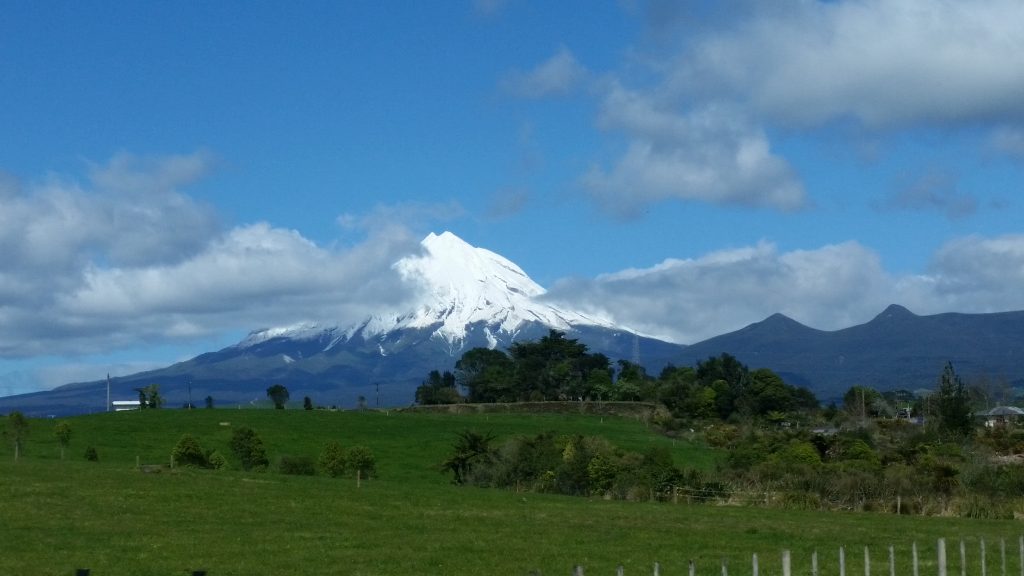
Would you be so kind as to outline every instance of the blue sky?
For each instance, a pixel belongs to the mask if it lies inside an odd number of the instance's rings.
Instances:
[[[919,313],[1024,310],[1024,199],[1024,4],[1008,0],[858,0],[773,2],[468,0],[447,2],[200,3],[38,2],[8,5],[0,22],[0,280],[0,394],[18,393],[161,365],[233,343],[251,329],[308,320],[348,322],[413,298],[389,267],[430,231],[450,230],[469,242],[507,256],[548,289],[550,298],[615,320],[640,332],[686,343],[742,327],[779,311],[818,329],[835,329],[866,321],[893,302]]]

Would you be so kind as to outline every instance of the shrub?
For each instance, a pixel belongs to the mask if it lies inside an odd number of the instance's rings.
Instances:
[[[315,475],[315,467],[313,459],[307,456],[282,456],[279,465],[279,470],[282,474],[299,475],[305,475],[310,476]]]
[[[184,434],[172,450],[172,460],[175,465],[188,467],[205,468],[209,466],[207,458],[198,440],[190,434]]]
[[[234,430],[230,443],[231,450],[240,461],[244,470],[265,470],[269,463],[262,440],[253,429],[243,426]]]
[[[346,466],[346,454],[340,443],[336,441],[330,441],[324,448],[319,457],[318,465],[329,477],[337,477],[344,474]]]
[[[352,446],[346,453],[345,461],[347,469],[355,472],[363,477],[370,477],[375,475],[375,457],[371,450],[364,446]]]
[[[98,453],[95,447],[90,446],[86,448],[84,455],[87,461],[98,462]]]
[[[227,460],[220,452],[215,450],[208,455],[207,460],[209,467],[218,470],[227,469]]]

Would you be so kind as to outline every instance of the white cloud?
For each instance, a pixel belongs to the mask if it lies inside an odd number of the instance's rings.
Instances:
[[[683,94],[746,101],[758,112],[776,120],[811,125],[851,117],[876,128],[895,127],[918,123],[970,123],[1024,115],[1024,36],[1019,25],[1024,19],[1024,5],[1016,0],[865,0],[829,2],[795,2],[752,11],[726,28],[706,33],[689,46],[672,73],[671,86]]]
[[[526,98],[540,98],[568,94],[580,84],[587,76],[587,71],[567,48],[562,47],[556,54],[530,71],[516,71],[508,73],[501,82],[501,87],[506,91],[514,95]]]
[[[350,219],[365,233],[366,239],[351,246],[319,246],[296,232],[258,223],[221,231],[214,213],[176,189],[205,175],[209,166],[203,155],[141,159],[124,155],[91,172],[90,187],[55,179],[23,189],[10,185],[0,217],[0,302],[0,359],[43,355],[81,355],[147,344],[174,342],[306,319],[356,321],[377,308],[395,305],[409,294],[390,266],[402,256],[419,251],[418,238],[397,216],[423,219],[425,214],[443,215],[462,210],[455,206],[383,207],[369,216]]]
[[[972,236],[951,242],[938,251],[928,274],[894,276],[885,271],[877,253],[854,241],[815,249],[781,252],[772,244],[763,242],[755,246],[718,251],[693,259],[670,259],[648,269],[631,269],[590,279],[567,279],[556,283],[547,297],[610,318],[639,332],[681,343],[691,343],[739,329],[779,311],[813,328],[832,330],[866,322],[892,303],[902,304],[919,315],[955,311],[976,313],[1024,309],[1024,294],[1018,288],[1024,284],[1024,235],[986,239]]]
[[[763,131],[745,120],[736,110],[721,106],[711,105],[685,113],[676,113],[664,107],[650,96],[615,85],[609,91],[604,101],[600,122],[603,127],[625,131],[629,138],[628,149],[609,171],[595,165],[581,180],[587,191],[604,207],[615,213],[630,215],[647,204],[670,198],[794,210],[805,207],[806,199],[803,187],[786,161],[772,152],[767,138]]]

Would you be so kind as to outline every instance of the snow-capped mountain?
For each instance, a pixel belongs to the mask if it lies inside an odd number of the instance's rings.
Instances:
[[[361,395],[372,405],[407,405],[413,401],[415,389],[432,370],[451,370],[464,352],[476,347],[505,349],[517,341],[537,340],[554,328],[615,360],[633,358],[639,348],[641,361],[655,371],[678,356],[680,346],[640,336],[607,320],[552,304],[540,298],[546,291],[513,262],[489,250],[473,247],[449,231],[423,239],[420,252],[395,262],[393,268],[416,296],[406,309],[374,311],[359,323],[341,325],[328,319],[254,331],[237,344],[158,370],[112,380],[115,398],[134,398],[133,388],[157,382],[170,405],[185,403],[190,390],[193,404],[210,395],[219,404],[244,404],[263,399],[268,385],[284,384],[296,400],[308,395],[318,404],[352,406]],[[104,407],[104,382],[67,385],[41,395],[70,404],[86,398]],[[50,404],[46,413],[73,411]]]
[[[525,328],[541,324],[548,328],[570,331],[577,327],[587,327],[622,330],[610,321],[552,305],[537,299],[546,292],[517,265],[496,253],[470,245],[454,234],[446,231],[439,235],[431,233],[421,242],[422,254],[405,257],[392,266],[404,281],[414,287],[420,299],[406,312],[379,312],[369,316],[363,322],[345,327],[320,323],[305,323],[256,331],[238,344],[238,348],[249,348],[280,337],[301,340],[329,340],[324,351],[355,337],[388,341],[388,334],[407,330],[428,331],[430,338],[443,343],[452,355],[463,349],[476,333],[482,334],[491,348],[510,342]]]

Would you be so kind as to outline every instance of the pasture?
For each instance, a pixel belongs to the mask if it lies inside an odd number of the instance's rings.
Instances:
[[[547,431],[599,435],[631,451],[662,443],[670,448],[678,466],[712,469],[717,455],[699,445],[667,439],[635,420],[581,415],[469,415],[216,409],[190,411],[169,410],[85,416],[69,419],[74,435],[63,462],[50,420],[34,420],[23,458],[16,464],[8,442],[0,451],[0,574],[72,575],[74,568],[90,568],[94,576],[113,574],[185,574],[202,569],[211,576],[273,574],[407,575],[412,574],[570,574],[574,564],[586,565],[587,574],[613,574],[620,563],[628,574],[649,574],[655,560],[661,563],[661,574],[686,574],[689,559],[696,560],[698,575],[718,575],[724,559],[734,575],[750,575],[750,554],[760,554],[762,576],[782,573],[777,559],[782,548],[792,549],[794,574],[810,574],[809,557],[817,549],[823,574],[838,574],[834,558],[837,547],[878,547],[871,571],[886,575],[887,561],[881,549],[890,545],[906,551],[915,540],[922,551],[924,575],[934,574],[934,542],[939,538],[967,540],[972,550],[981,537],[993,546],[1002,537],[1015,546],[1021,527],[1016,522],[914,517],[867,513],[832,513],[723,506],[623,502],[452,486],[438,470],[457,432],[467,428],[505,436]],[[193,433],[204,446],[226,453],[232,427],[249,425],[262,435],[272,462],[282,454],[316,456],[327,440],[369,446],[376,455],[379,477],[356,488],[354,480],[246,472],[179,469],[143,474],[134,465],[167,463],[171,449],[183,433]],[[850,552],[846,574],[863,574],[863,558]],[[99,462],[88,462],[81,456],[88,445],[97,448]],[[991,553],[989,574],[999,574],[999,556]],[[901,559],[901,573],[908,573],[909,559]],[[1014,553],[1011,574],[1020,573]]]

